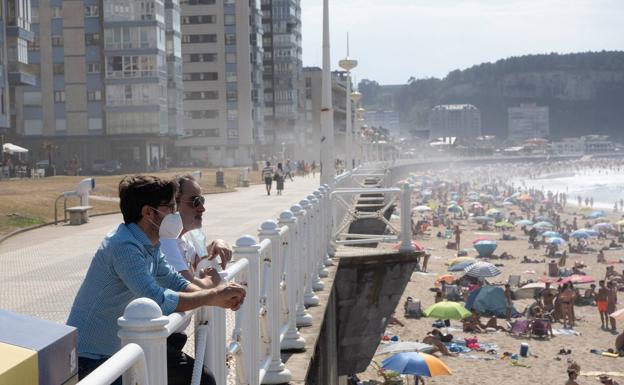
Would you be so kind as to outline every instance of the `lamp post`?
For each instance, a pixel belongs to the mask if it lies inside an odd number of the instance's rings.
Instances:
[[[357,60],[351,59],[349,57],[349,43],[347,37],[347,57],[344,59],[339,61],[339,66],[346,71],[346,104],[345,108],[346,112],[345,146],[345,162],[346,170],[350,170],[353,168],[352,131],[352,122],[351,99],[350,71],[354,69],[358,64]]]
[[[322,82],[321,109],[321,141],[320,146],[321,172],[320,181],[321,185],[326,185],[333,186],[335,173],[334,158],[334,128],[332,98],[332,88],[330,62],[329,23],[329,17],[328,0],[323,0],[323,40],[322,45],[323,51]]]
[[[354,105],[355,109],[355,128],[352,130],[355,134],[360,132],[360,118],[358,113],[359,107],[359,103],[361,99],[361,94],[356,90],[351,93],[351,99]],[[354,149],[353,152],[353,166],[354,166],[360,163],[361,155],[361,148],[359,139],[359,135],[352,134],[353,142],[352,144]]]

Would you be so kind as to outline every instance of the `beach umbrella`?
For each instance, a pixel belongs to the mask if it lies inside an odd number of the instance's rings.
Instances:
[[[466,267],[467,267],[477,262],[475,261],[465,261],[453,265],[449,267],[447,271],[452,272],[457,272],[464,271]]]
[[[562,279],[562,280],[558,282],[562,284],[568,283],[581,284],[591,283],[595,282],[594,278],[590,276],[586,275],[581,275],[575,274],[570,276],[569,276]]]
[[[547,237],[557,237],[561,238],[561,234],[555,231],[546,231],[540,235]]]
[[[471,257],[457,257],[453,259],[448,261],[447,263],[449,266],[453,266],[456,264],[467,261],[476,262],[476,259],[475,259]]]
[[[413,352],[405,352],[396,354],[382,361],[382,369],[391,370],[398,373],[419,376],[433,377],[435,376],[450,375],[452,370],[437,357],[425,353]]]
[[[533,222],[530,220],[525,219],[517,221],[514,223],[519,226],[528,226],[533,225]]]
[[[454,276],[450,274],[445,274],[438,276],[433,284],[437,287],[441,285],[441,282],[445,282],[447,284],[451,284],[455,282],[457,278]]]
[[[553,238],[549,238],[547,241],[548,244],[559,245],[563,245],[567,242],[565,240],[559,237],[551,237]]]
[[[463,211],[463,210],[460,206],[456,205],[451,205],[447,207],[447,211],[455,213],[459,213]]]
[[[586,231],[582,230],[575,230],[569,234],[570,236],[571,237],[577,239],[585,239],[590,237],[590,236]]]
[[[480,261],[467,267],[464,271],[466,272],[466,275],[478,278],[484,278],[493,277],[502,273],[499,268],[488,262]]]
[[[478,223],[485,223],[493,221],[493,218],[486,216],[477,216],[473,218],[474,221]]]
[[[513,228],[514,226],[512,223],[504,221],[496,222],[494,226],[500,228]]]
[[[543,221],[536,223],[532,226],[538,229],[550,229],[554,227],[554,226],[552,223],[544,221]]]
[[[417,242],[413,240],[411,241],[413,248],[414,246],[415,251],[422,251],[424,250],[424,246]],[[399,250],[401,246],[401,242],[397,242],[399,243],[394,244],[393,249],[395,250]]]
[[[412,211],[418,212],[422,212],[431,211],[431,208],[427,206],[423,205],[419,205],[412,209]]]
[[[467,317],[471,315],[471,312],[469,311],[458,302],[448,301],[445,300],[434,304],[430,306],[426,309],[424,311],[425,316],[438,319],[451,320],[460,320]]]
[[[598,223],[592,226],[592,228],[593,230],[601,232],[611,231],[614,230],[611,224],[607,223]]]
[[[486,211],[486,215],[489,216],[497,216],[501,214],[501,211],[497,209],[490,209]]]
[[[473,245],[475,244],[483,241],[496,242],[496,241],[488,237],[479,237],[472,241]]]
[[[605,216],[605,212],[601,210],[598,210],[594,211],[590,214],[587,216],[590,218],[598,218],[603,217]]]
[[[386,345],[378,352],[374,355],[393,354],[404,352],[431,352],[436,349],[431,345],[419,342],[411,341],[401,341]]]
[[[494,241],[480,241],[476,243],[473,246],[478,253],[480,257],[487,257],[491,255],[496,249],[498,244]]]
[[[620,309],[610,314],[609,316],[617,320],[624,321],[624,308],[622,309]]]
[[[581,229],[591,237],[597,237],[599,234],[599,232],[595,230],[591,229]]]
[[[548,217],[544,216],[540,216],[535,218],[536,222],[547,222],[553,224],[554,224],[554,221]]]

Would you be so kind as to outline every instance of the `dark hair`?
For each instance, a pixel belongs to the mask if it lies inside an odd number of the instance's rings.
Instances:
[[[177,187],[175,198],[176,203],[179,204],[180,202],[181,197],[183,193],[184,185],[190,182],[197,182],[197,180],[190,174],[184,174],[182,175],[174,176],[173,181],[176,183]]]
[[[175,195],[177,190],[175,181],[160,178],[155,176],[143,175],[125,176],[119,184],[120,209],[122,213],[125,224],[138,222],[142,218],[141,209],[146,205],[156,208],[162,204],[168,204]]]

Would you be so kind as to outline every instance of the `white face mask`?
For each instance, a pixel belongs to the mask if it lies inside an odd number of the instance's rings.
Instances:
[[[160,225],[159,230],[159,237],[165,239],[174,239],[178,238],[183,229],[183,222],[181,216],[178,211],[174,213],[167,214],[163,219]]]

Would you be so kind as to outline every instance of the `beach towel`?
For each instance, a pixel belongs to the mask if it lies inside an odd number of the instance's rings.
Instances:
[[[581,333],[572,329],[557,328],[553,328],[553,335],[566,336],[579,336],[582,334]]]
[[[467,347],[460,341],[457,342],[454,342],[444,343],[447,348],[450,352],[461,353],[467,353],[473,350]]]

